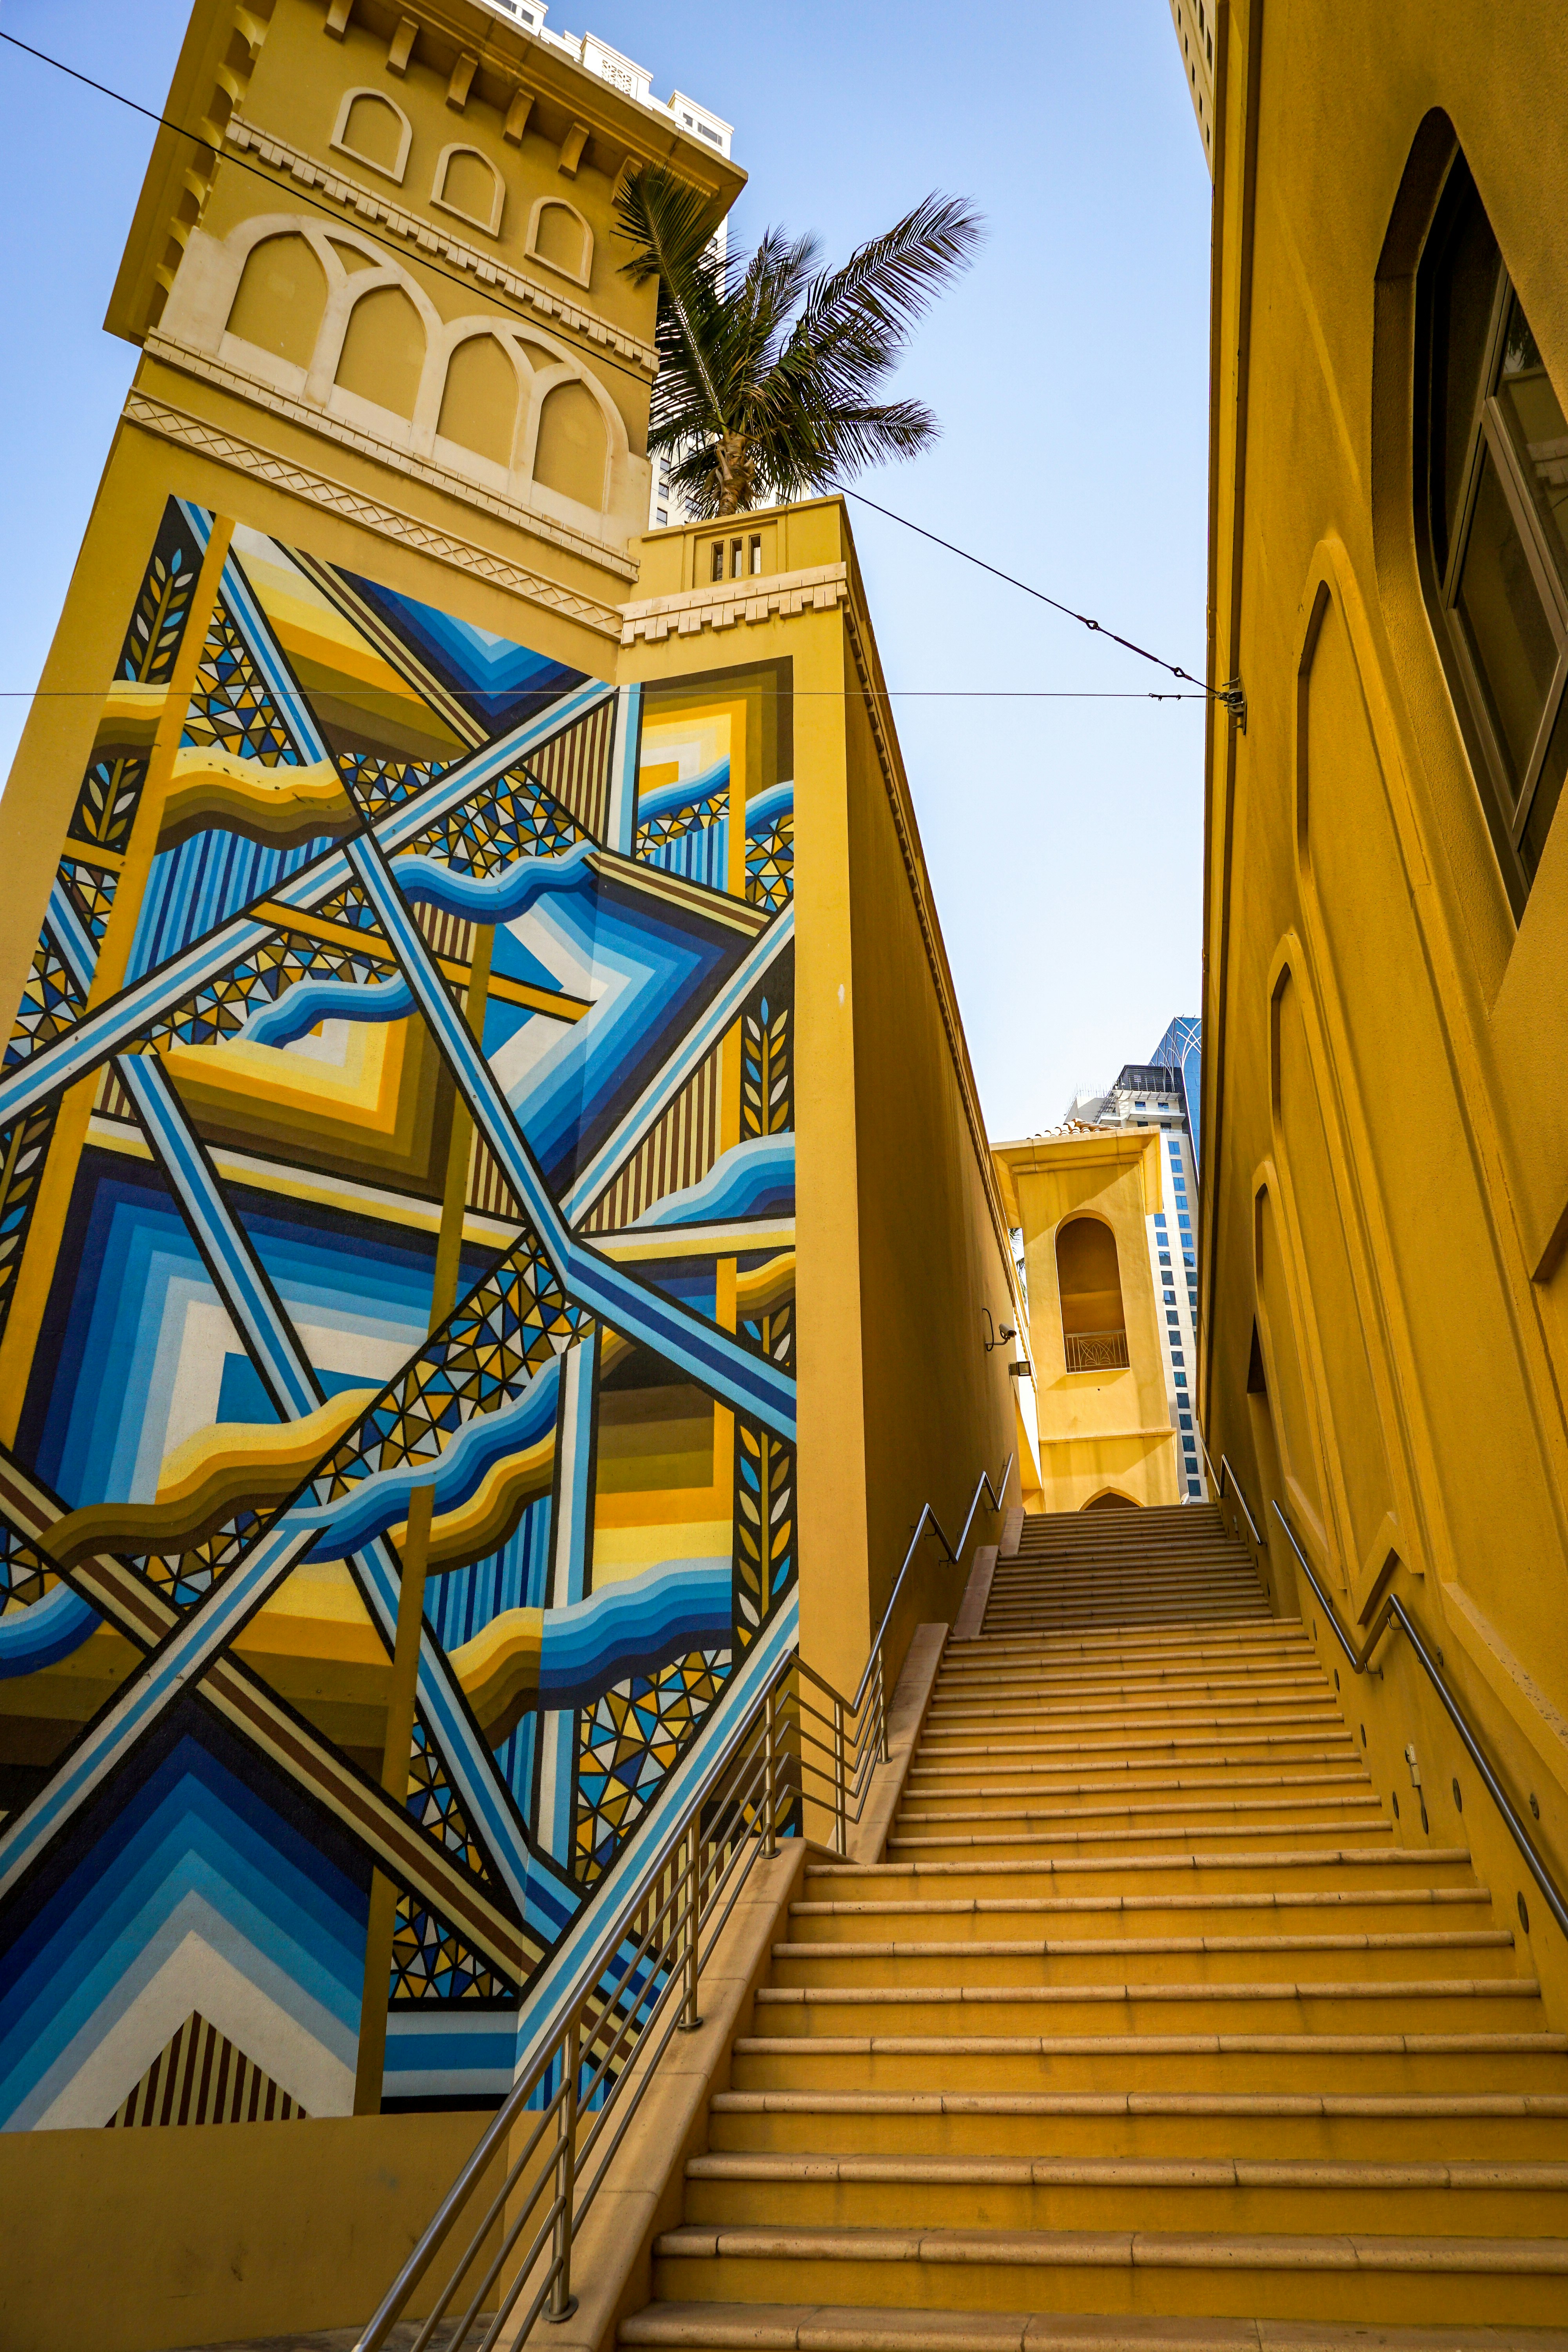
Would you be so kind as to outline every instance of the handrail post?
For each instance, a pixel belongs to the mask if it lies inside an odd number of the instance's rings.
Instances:
[[[763,1858],[769,1861],[776,1858],[778,1849],[776,1830],[775,1692],[770,1687],[764,1702],[764,1745]]]
[[[874,1699],[877,1727],[877,1754],[879,1762],[887,1763],[889,1759],[885,1702],[883,1657],[881,1645],[879,1642],[875,1664]]]
[[[580,2060],[581,2008],[577,2009],[563,2039],[562,2062],[564,2070],[557,2125],[556,2190],[558,2208],[552,2235],[552,2257],[555,2272],[543,2315],[551,2324],[562,2324],[578,2309],[578,2300],[571,2290],[571,2275]]]
[[[847,1817],[846,1761],[843,1700],[835,1695],[833,1706],[836,1823],[836,1851],[841,1858],[847,1858]]]
[[[681,2014],[677,2029],[685,2033],[696,2031],[702,2021],[698,2011],[700,1868],[700,1814],[693,1817],[686,1839],[683,1969],[685,1979]]]

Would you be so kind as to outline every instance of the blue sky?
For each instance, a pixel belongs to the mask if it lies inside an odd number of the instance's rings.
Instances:
[[[899,386],[934,405],[944,433],[931,455],[863,480],[868,495],[1197,672],[1204,656],[1209,184],[1165,0],[974,0],[962,11],[927,0],[777,0],[766,9],[698,0],[553,0],[552,27],[594,31],[650,68],[659,96],[678,85],[736,124],[735,153],[752,175],[731,233],[743,247],[769,222],[817,231],[833,260],[934,187],[973,197],[991,228],[979,262],[914,339]],[[987,1120],[998,1139],[1055,1123],[1074,1088],[1151,1051],[1173,1013],[1199,1008],[1203,721],[1195,703],[1018,699],[1054,688],[1142,692],[1163,681],[1143,664],[861,507],[853,522],[889,687],[926,690],[894,705]],[[151,125],[13,51],[0,47],[4,216],[27,227],[0,260],[5,317],[0,477],[9,561],[3,580],[4,688],[30,688],[46,654],[135,355],[100,328],[151,140]],[[186,0],[7,0],[5,27],[149,105],[162,105],[184,28]],[[7,766],[26,703],[0,701],[0,765]]]

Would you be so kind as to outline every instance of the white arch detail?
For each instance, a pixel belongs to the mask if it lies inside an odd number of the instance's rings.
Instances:
[[[622,413],[598,377],[564,341],[546,329],[489,311],[444,320],[414,276],[382,243],[351,226],[301,213],[278,212],[249,216],[220,241],[199,228],[193,233],[159,327],[163,336],[394,448],[596,540],[616,543],[642,528],[647,508],[647,463],[633,454]],[[294,235],[306,239],[327,277],[328,297],[310,363],[302,367],[228,333],[227,322],[247,262],[257,247],[270,237]],[[415,305],[426,331],[425,358],[412,420],[345,390],[334,382],[353,310],[369,292],[388,285],[402,289]],[[437,435],[450,357],[462,341],[487,332],[500,342],[520,377],[519,415],[510,466],[504,467]],[[606,459],[600,505],[595,509],[534,482],[533,469],[542,402],[552,390],[572,381],[584,385],[606,429]],[[342,257],[345,250],[363,257],[364,267],[350,269]]]
[[[505,181],[493,161],[471,142],[452,142],[443,148],[437,159],[432,184],[431,204],[493,236],[500,234],[505,197]],[[483,220],[450,200],[446,192],[450,164],[459,155],[471,155],[483,164],[489,176],[493,193],[489,220]]]
[[[330,141],[331,148],[353,157],[354,161],[401,185],[405,178],[413,135],[412,122],[399,104],[385,91],[371,86],[358,86],[344,91]],[[389,169],[347,142],[345,135],[354,102],[363,97],[388,108],[402,125],[395,169]]]

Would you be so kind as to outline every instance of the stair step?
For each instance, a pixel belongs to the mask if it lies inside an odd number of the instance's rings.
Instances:
[[[899,1881],[925,1885],[942,1893],[994,1895],[997,1878],[1005,1876],[1015,1893],[1085,1892],[1084,1880],[1091,1875],[1146,1896],[1159,1879],[1178,1891],[1193,1889],[1194,1872],[1226,1890],[1268,1889],[1279,1875],[1300,1871],[1302,1877],[1286,1876],[1286,1885],[1330,1890],[1342,1879],[1351,1885],[1373,1884],[1358,1877],[1362,1871],[1375,1872],[1378,1884],[1394,1884],[1420,1871],[1446,1883],[1469,1884],[1469,1855],[1466,1849],[1433,1848],[1422,1853],[1405,1847],[1308,1846],[1245,1853],[1214,1844],[1192,1854],[1035,1855],[1023,1869],[1016,1862],[975,1854],[960,1861],[911,1857],[897,1864],[807,1864],[804,1882],[843,1898],[870,1882],[884,1898],[901,1891]]]
[[[655,2242],[655,2305],[622,2326],[622,2342],[723,2352],[1333,2352],[1352,2343],[1426,2352],[1568,2344],[1542,2331],[1568,2314],[1568,2035],[1552,2032],[1526,1955],[1460,1846],[1406,1845],[1306,1627],[1273,1619],[1254,1561],[1212,1507],[1028,1520],[1018,1556],[996,1564],[981,1634],[947,1644],[883,1860],[874,1864],[809,1861],[684,2183],[684,2222]]]
[[[1116,1980],[1101,1982],[765,1985],[755,1995],[753,2022],[758,2038],[910,2037],[1063,2040],[1077,2034],[1376,2034],[1406,2030],[1420,2036],[1537,2030],[1543,2022],[1538,1982],[1524,1977],[1261,1978],[1255,1975],[1236,1979]]]
[[[1474,1885],[1445,1887],[1362,1887],[1344,1890],[1154,1892],[1138,1895],[1087,1895],[871,1897],[842,1900],[803,1898],[790,1905],[791,1935],[812,1951],[830,1951],[883,1931],[896,1942],[916,1942],[923,1936],[969,1939],[978,1945],[1047,1922],[1083,1939],[1145,1937],[1157,1932],[1221,1942],[1250,1931],[1305,1933],[1314,1927],[1373,1938],[1404,1935],[1438,1920],[1460,1920],[1454,1932],[1468,1937],[1491,1912],[1489,1890]],[[1466,1907],[1478,1917],[1474,1930],[1462,1917]]]
[[[994,1857],[1005,1851],[1016,1861],[1031,1862],[1047,1848],[1134,1852],[1151,1858],[1169,1859],[1195,1844],[1208,1846],[1229,1841],[1237,1853],[1247,1851],[1247,1841],[1270,1847],[1287,1845],[1289,1839],[1317,1840],[1329,1825],[1338,1838],[1391,1839],[1394,1826],[1390,1820],[1371,1809],[1340,1808],[1329,1824],[1322,1819],[1329,1807],[1300,1808],[1298,1819],[1289,1818],[1285,1808],[1271,1808],[1269,1818],[1226,1822],[1200,1819],[1116,1828],[1102,1827],[1087,1830],[1010,1828],[994,1832],[943,1833],[894,1830],[887,1843],[890,1861],[951,1856],[960,1851]]]
[[[1109,1794],[1124,1797],[1171,1790],[1213,1796],[1228,1790],[1265,1789],[1293,1791],[1340,1790],[1351,1786],[1371,1789],[1370,1775],[1358,1760],[1342,1769],[1268,1774],[1255,1771],[1173,1772],[1159,1779],[1117,1780],[1109,1790],[1083,1781],[1067,1781],[1050,1789],[1053,1801],[1073,1796],[1098,1797]],[[931,1792],[924,1801],[942,1807],[939,1817],[947,1820],[986,1817],[958,1810],[978,1797],[997,1802],[1037,1794],[1033,1776],[1026,1781],[992,1781],[972,1790]],[[908,1799],[900,1818],[907,1820],[928,1817],[910,1811]],[[1103,1808],[1088,1807],[1090,1816]],[[992,1818],[1011,1818],[1004,1812]]]
[[[915,2307],[1128,2312],[1136,2288],[1161,2292],[1188,2315],[1438,2323],[1458,2315],[1470,2321],[1542,2325],[1561,2320],[1568,2275],[1568,2239],[1288,2233],[1221,2235],[1204,2232],[812,2228],[684,2225],[655,2240],[656,2284],[662,2299],[777,2302],[827,2273],[844,2300]]]
[[[1484,2238],[1552,2239],[1568,2232],[1568,2163],[1551,2162],[1262,2160],[1237,2157],[1184,2159],[886,2155],[825,2152],[709,2151],[687,2161],[686,2223],[821,2227],[1059,2231],[1364,2231],[1381,2237],[1449,2232]]]
[[[1124,2092],[1131,2081],[1150,2091],[1352,2092],[1376,2094],[1568,2090],[1568,2037],[1545,2032],[1233,2032],[1055,2034],[896,2033],[750,2035],[736,2040],[731,2083],[737,2088],[986,2092],[1048,2089],[1090,2092]]]
[[[1090,2157],[1312,2158],[1401,2161],[1414,2155],[1464,2160],[1561,2160],[1568,2142],[1568,2089],[1559,2095],[1522,2092],[1379,2095],[1353,2092],[1158,2091],[1123,2088],[1115,2092],[732,2089],[714,2095],[710,2144],[719,2149],[893,2154]]]
[[[753,2352],[1373,2352],[1365,2330],[1352,2324],[1258,2322],[1204,2315],[1189,2318],[1031,2312],[874,2309],[862,2306],[705,2303],[658,2303],[622,2322],[619,2341],[630,2347],[679,2347],[680,2352],[729,2352],[742,2346]],[[1568,2352],[1568,2330],[1436,2325],[1432,2327],[1381,2327],[1375,2343],[1386,2352]]]
[[[948,1940],[805,1940],[773,1944],[773,1980],[781,1985],[840,1984],[1004,1986],[1044,1974],[1059,1982],[1100,1985],[1130,1974],[1140,1981],[1164,1960],[1180,1961],[1184,1972],[1206,1984],[1289,1969],[1315,1978],[1340,1975],[1353,1962],[1360,1976],[1380,1978],[1430,1969],[1434,1975],[1491,1962],[1499,1977],[1512,1977],[1514,1938],[1507,1929],[1462,1929],[1406,1932],[1121,1937],[1020,1939],[975,1937]]]

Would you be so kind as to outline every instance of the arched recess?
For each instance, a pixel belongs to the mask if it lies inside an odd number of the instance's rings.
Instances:
[[[1116,1241],[1112,1229],[1098,1216],[1081,1214],[1065,1221],[1057,1230],[1056,1256],[1066,1368],[1070,1372],[1121,1370],[1128,1366],[1125,1314]]]
[[[579,377],[559,383],[542,394],[534,421],[531,472],[534,482],[546,490],[586,507],[602,510],[608,499],[609,445],[601,407],[585,381]]]
[[[1136,1499],[1111,1488],[1105,1488],[1091,1497],[1080,1507],[1085,1511],[1110,1509],[1136,1509],[1141,1507]]]
[[[412,123],[400,107],[384,91],[361,86],[343,92],[330,145],[401,185],[405,176],[412,139]]]
[[[467,469],[476,457],[509,482],[513,467],[522,388],[515,346],[483,329],[466,335],[453,346],[447,360],[437,426],[438,459]]]
[[[1344,1560],[1359,1584],[1378,1578],[1398,1544],[1389,1455],[1365,1320],[1365,1288],[1356,1263],[1364,1255],[1346,1230],[1351,1180],[1342,1163],[1331,1085],[1308,986],[1287,961],[1278,961],[1270,993],[1270,1066],[1275,1160],[1296,1255],[1302,1310],[1299,1318],[1303,1368],[1310,1367],[1315,1389],[1327,1495],[1339,1526]]]
[[[437,160],[432,185],[431,204],[461,218],[493,236],[500,233],[505,197],[504,182],[493,163],[478,148],[460,142],[452,142],[443,149]]]
[[[1318,1457],[1318,1436],[1311,1420],[1277,1202],[1279,1184],[1271,1161],[1258,1171],[1254,1189],[1254,1281],[1257,1324],[1285,1503],[1305,1549],[1321,1568],[1329,1559]]]
[[[293,228],[265,236],[253,245],[240,272],[222,331],[303,372],[309,369],[322,323],[330,291],[326,268],[311,240]]]
[[[352,304],[334,374],[334,388],[367,402],[411,423],[416,414],[426,356],[426,325],[407,288],[395,282],[371,285]]]
[[[542,196],[535,201],[530,215],[525,245],[526,255],[585,289],[590,286],[594,251],[594,234],[585,217],[562,197]]]

